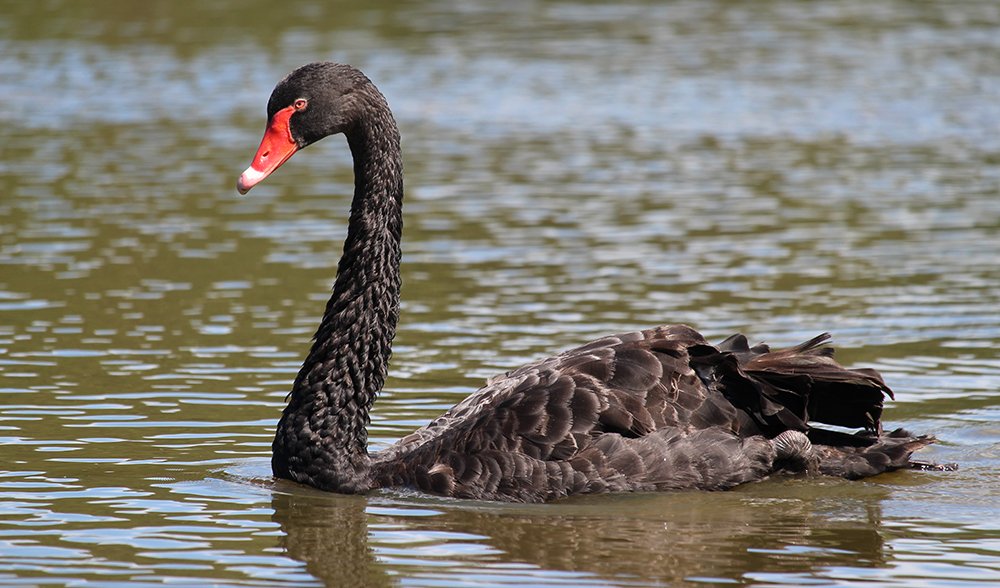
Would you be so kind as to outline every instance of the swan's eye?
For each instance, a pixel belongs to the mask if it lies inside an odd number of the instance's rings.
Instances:
[[[296,111],[303,111],[307,106],[309,102],[305,99],[301,98],[294,101],[293,106]]]

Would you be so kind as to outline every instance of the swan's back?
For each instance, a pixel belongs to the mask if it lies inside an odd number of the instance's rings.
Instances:
[[[718,347],[709,345],[699,333],[684,325],[673,325],[607,337],[497,377],[436,420],[374,457],[373,476],[376,486],[411,486],[428,492],[468,498],[538,501],[574,494],[687,488],[722,489],[764,477],[779,468],[826,470],[874,450],[881,456],[873,461],[870,454],[837,475],[859,477],[905,465],[907,455],[930,440],[905,437],[887,443],[879,440],[882,399],[890,391],[875,372],[845,369],[834,362],[822,336],[795,348],[772,352],[764,346],[750,348],[742,336],[734,336]],[[866,428],[867,434],[856,436],[810,428],[809,420]],[[812,450],[801,432],[843,447]],[[801,446],[788,447],[788,431],[798,432]]]

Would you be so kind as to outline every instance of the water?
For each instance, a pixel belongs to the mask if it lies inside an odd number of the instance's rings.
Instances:
[[[1000,579],[1000,357],[1000,101],[1000,6],[993,3],[826,2],[490,2],[332,3],[59,1],[5,2],[0,14],[0,418],[0,584],[11,585],[530,585],[777,585],[976,586]],[[899,472],[867,481],[776,479],[726,492],[594,497],[530,506],[472,503],[397,492],[343,498],[270,479],[268,457],[273,425],[324,305],[343,234],[352,181],[347,149],[339,137],[309,148],[244,199],[233,188],[260,140],[265,102],[275,81],[301,62],[332,58],[360,66],[382,87],[401,122],[406,170],[403,313],[390,378],[373,416],[371,443],[382,448],[440,413],[496,373],[605,333],[668,322],[687,322],[716,340],[738,330],[781,346],[831,329],[846,364],[879,368],[897,392],[886,422],[940,436],[924,458],[962,464],[956,473]]]

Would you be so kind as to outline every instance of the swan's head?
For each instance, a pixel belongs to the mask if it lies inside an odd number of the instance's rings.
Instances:
[[[241,194],[246,194],[251,188],[271,174],[297,151],[329,135],[349,132],[359,119],[366,97],[372,93],[364,90],[374,87],[365,75],[351,66],[328,62],[306,64],[293,71],[276,85],[267,104],[267,126],[261,143],[250,165],[239,178],[237,188]]]

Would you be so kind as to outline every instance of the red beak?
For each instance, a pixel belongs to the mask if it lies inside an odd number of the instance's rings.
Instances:
[[[238,180],[237,189],[241,194],[245,194],[254,186],[267,177],[285,162],[298,150],[298,146],[292,137],[290,129],[290,117],[295,111],[294,107],[290,106],[275,113],[269,122],[259,147],[250,166],[243,173]]]

